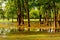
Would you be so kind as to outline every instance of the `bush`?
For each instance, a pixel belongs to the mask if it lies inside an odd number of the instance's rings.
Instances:
[[[30,12],[30,18],[39,18],[39,10],[34,10],[33,8]]]

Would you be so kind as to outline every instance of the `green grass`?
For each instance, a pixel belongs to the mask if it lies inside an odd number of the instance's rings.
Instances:
[[[11,18],[9,21],[6,19],[5,20],[1,19],[0,18],[0,22],[11,22],[12,20]],[[30,19],[30,21],[39,21],[39,19]],[[12,21],[17,21],[17,19],[12,19],[14,20]],[[24,19],[24,21],[28,21],[28,19]]]
[[[8,34],[7,33],[7,37],[3,37],[3,35],[0,35],[0,40],[60,40],[60,33],[50,33],[38,32],[13,32]],[[6,19],[3,21],[3,19],[1,19],[0,22],[10,22],[12,21],[12,19],[9,20],[9,21]],[[39,21],[39,19],[32,19],[29,21]],[[14,21],[18,21],[15,19],[13,19]],[[24,21],[27,21],[27,19],[24,19]]]
[[[53,36],[49,34],[50,35],[43,34],[39,34],[41,35],[12,35],[5,37],[7,38],[0,37],[0,40],[60,40],[60,36],[59,35],[57,36]]]
[[[5,38],[1,36],[0,35],[0,40],[60,40],[60,33],[46,33],[34,32],[21,32],[17,33],[12,33],[8,34],[6,38]]]

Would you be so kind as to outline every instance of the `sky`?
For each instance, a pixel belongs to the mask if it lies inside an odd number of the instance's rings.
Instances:
[[[2,4],[2,8],[4,11],[5,7],[5,4],[6,6],[5,2],[3,3]]]

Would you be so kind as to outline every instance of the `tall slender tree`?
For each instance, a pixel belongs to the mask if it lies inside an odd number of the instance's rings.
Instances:
[[[24,8],[25,10],[24,4],[24,0],[21,0],[21,11],[22,15],[21,13],[22,20],[21,18],[22,24],[24,24]]]
[[[28,24],[29,29],[27,30],[30,30],[30,22],[29,13],[29,9],[28,0],[24,0],[25,4],[26,12],[27,12]]]
[[[21,23],[21,0],[17,0],[17,4],[18,10],[17,9],[18,20],[19,26]]]

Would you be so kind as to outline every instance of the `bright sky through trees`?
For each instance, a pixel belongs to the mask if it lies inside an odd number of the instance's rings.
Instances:
[[[4,11],[5,5],[5,3],[2,3],[2,8]]]

